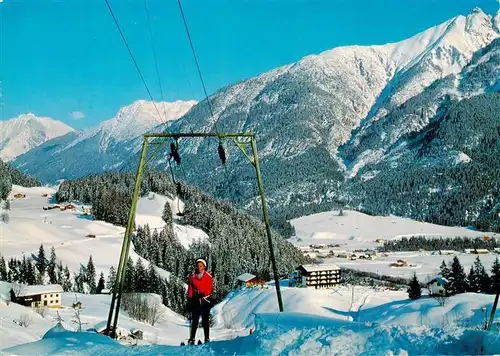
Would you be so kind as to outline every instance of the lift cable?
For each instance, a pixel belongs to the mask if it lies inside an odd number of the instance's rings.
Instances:
[[[135,58],[122,31],[120,26],[108,0],[105,0],[107,6],[116,26],[126,47],[131,58],[139,75],[146,90],[158,114],[160,119],[162,119],[161,115],[154,100],[150,90],[141,71]]]
[[[163,91],[160,77],[157,59],[156,50],[153,37],[151,24],[150,21],[150,16],[147,4],[147,0],[144,0],[144,5],[146,13],[149,33],[150,41],[151,42],[154,61],[156,72],[159,87],[160,91],[161,99],[163,107],[164,118],[165,124],[167,123],[166,116],[166,110]]]
[[[219,133],[217,126],[217,120],[215,118],[214,114],[208,95],[203,77],[202,72],[200,68],[197,55],[195,50],[186,19],[181,2],[182,1],[178,0],[179,9],[181,14],[186,32],[194,59],[197,69],[200,80],[202,85],[209,110],[211,116],[214,121],[214,125],[216,133]]]

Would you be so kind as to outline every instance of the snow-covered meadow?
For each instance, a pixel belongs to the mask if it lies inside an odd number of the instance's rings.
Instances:
[[[491,232],[483,232],[461,227],[453,227],[437,225],[394,216],[372,216],[355,211],[346,210],[341,217],[338,211],[333,211],[320,213],[295,219],[291,221],[296,230],[296,235],[289,240],[297,246],[322,245],[334,244],[340,247],[329,248],[337,253],[368,249],[374,249],[383,246],[375,240],[381,239],[388,241],[419,235],[431,238],[478,237],[485,237],[500,239],[500,234]],[[335,263],[341,267],[376,273],[380,275],[409,278],[415,273],[422,281],[426,281],[436,276],[439,271],[439,266],[443,260],[447,263],[453,259],[454,255],[445,255],[433,254],[429,251],[413,251],[411,252],[390,252],[386,254],[379,254],[375,260],[352,260],[336,257],[324,259],[325,263]],[[458,257],[465,270],[469,270],[477,255],[461,253],[457,253]],[[480,256],[481,261],[487,270],[489,270],[498,254],[490,253]],[[399,259],[405,259],[408,263],[408,267],[393,267],[389,265]]]

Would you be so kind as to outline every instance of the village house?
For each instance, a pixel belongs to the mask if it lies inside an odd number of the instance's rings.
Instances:
[[[11,289],[11,301],[18,304],[29,307],[60,307],[63,290],[60,285],[55,284],[53,285],[34,285],[30,286],[22,285],[18,285]]]
[[[244,288],[251,287],[253,282],[257,281],[257,277],[255,275],[248,273],[244,273],[239,276],[238,276],[236,280],[237,288],[241,289]]]
[[[427,285],[431,295],[445,295],[446,293],[446,284],[449,282],[444,277],[438,276],[430,281],[429,281]]]
[[[439,253],[441,255],[453,255],[457,254],[457,251],[453,250],[440,250]]]
[[[339,266],[332,264],[326,264],[314,265],[311,264],[307,265],[300,265],[291,277],[290,285],[295,286],[314,288],[316,289],[321,288],[332,288],[340,285],[341,275],[341,270]]]
[[[390,264],[391,267],[407,267],[408,265],[408,261],[401,259],[400,259],[395,262]]]

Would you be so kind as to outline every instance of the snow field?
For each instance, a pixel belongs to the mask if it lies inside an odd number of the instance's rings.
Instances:
[[[91,254],[98,275],[102,271],[106,276],[111,266],[117,266],[123,240],[124,228],[101,221],[95,221],[84,214],[77,203],[77,211],[43,210],[42,207],[48,205],[52,195],[56,192],[53,188],[42,187],[28,188],[13,186],[11,197],[17,193],[27,194],[25,199],[14,199],[11,203],[10,220],[9,224],[0,224],[0,243],[2,247],[1,253],[7,260],[11,257],[22,258],[23,253],[27,256],[38,253],[39,246],[43,243],[46,254],[49,256],[51,247],[55,247],[57,258],[70,268],[71,273],[79,271],[81,264],[86,265]],[[161,217],[165,203],[169,201],[175,219],[179,208],[183,210],[183,203],[154,193],[139,199],[136,218],[136,225],[149,224],[151,228],[162,229],[165,224]],[[204,232],[191,226],[180,225],[174,222],[174,232],[186,249],[192,241],[199,239],[203,240],[209,238]],[[164,278],[169,278],[169,272],[156,268],[157,272]],[[136,262],[140,258],[131,248],[130,257]],[[149,267],[149,262],[141,258],[145,267]],[[94,234],[96,238],[87,238],[88,234]],[[50,197],[41,197],[46,193]]]

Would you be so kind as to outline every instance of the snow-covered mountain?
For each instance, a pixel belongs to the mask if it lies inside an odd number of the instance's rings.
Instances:
[[[392,157],[398,157],[398,151],[392,150],[398,141],[409,135],[417,135],[449,108],[450,100],[460,100],[489,92],[499,91],[497,47],[500,35],[500,13],[492,17],[475,8],[469,15],[458,16],[403,41],[383,45],[338,47],[317,55],[308,56],[295,63],[281,67],[221,89],[209,98],[215,118],[210,116],[206,101],[200,102],[179,119],[155,128],[181,132],[202,131],[215,131],[215,119],[218,131],[251,131],[257,134],[262,173],[271,210],[291,216],[298,216],[313,212],[306,209],[329,209],[331,204],[351,197],[338,193],[368,163],[377,164],[391,148]],[[114,145],[107,135],[99,135],[100,127],[82,137],[63,142],[53,141],[19,158],[14,164],[45,181],[75,177],[105,170],[136,169],[141,141],[140,132],[136,138]],[[229,161],[225,169],[220,169],[215,146],[210,140],[180,140],[180,151],[183,157],[183,178],[220,197],[232,199],[252,209],[254,203],[255,185],[253,169],[232,142],[225,142]],[[440,161],[453,165],[458,155],[450,162],[447,152],[440,150]],[[403,161],[411,165],[411,153]],[[166,159],[160,160],[159,166],[163,169]],[[367,175],[377,175],[377,168]],[[91,152],[93,160],[85,159]]]
[[[95,127],[78,132],[74,132],[51,141],[19,157],[15,163],[27,172],[41,177],[45,181],[52,181],[62,178],[74,178],[117,168],[122,166],[130,157],[131,153],[135,152],[134,145],[134,139],[148,131],[164,129],[167,124],[183,115],[195,105],[196,101],[154,102],[139,100],[128,106],[121,108],[113,118],[102,122]]]
[[[52,139],[66,134],[75,130],[59,121],[46,117],[38,117],[31,113],[27,113],[6,121],[0,121],[0,159],[7,161],[13,160],[18,156]]]

